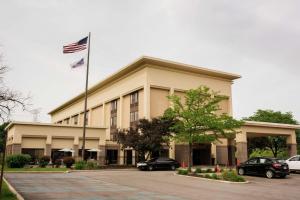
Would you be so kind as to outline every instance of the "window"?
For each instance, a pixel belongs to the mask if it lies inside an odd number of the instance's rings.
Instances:
[[[138,121],[138,111],[133,111],[135,112],[130,112],[130,122],[133,122]]]
[[[249,164],[257,164],[257,159],[255,158],[256,159],[251,159],[246,163]]]
[[[65,124],[69,124],[69,118],[68,118],[64,120],[65,122]]]
[[[86,119],[86,125],[88,125],[89,119],[89,111],[86,111],[86,116],[85,121]],[[84,113],[83,114],[84,116]]]
[[[115,100],[111,102],[111,111],[113,111],[117,110],[117,100]]]
[[[58,121],[57,124],[62,124],[62,121]]]
[[[106,164],[117,164],[118,162],[118,150],[111,149],[107,149],[106,152]]]
[[[87,126],[89,122],[89,112],[87,109],[86,114],[85,122]],[[83,111],[80,115],[80,119],[81,117],[80,122],[81,123],[83,123],[80,125],[83,125],[84,121],[83,118],[84,120],[84,113]]]
[[[75,115],[73,118],[74,125],[78,125],[78,115]]]
[[[266,163],[267,161],[267,159],[265,158],[260,158],[259,161],[260,164]]]
[[[113,116],[112,118],[111,116],[111,127],[114,127],[114,129],[117,125],[117,116]]]
[[[299,161],[300,159],[300,157],[294,156],[296,157],[291,158],[290,161]]]
[[[36,162],[37,160],[43,156],[44,156],[44,149],[40,149],[28,148],[22,148],[22,154],[29,154],[31,156],[31,160],[32,162]]]
[[[138,102],[138,92],[133,92],[135,93],[131,93],[130,96],[130,104],[137,104]]]

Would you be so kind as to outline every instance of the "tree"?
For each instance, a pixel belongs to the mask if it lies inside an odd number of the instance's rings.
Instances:
[[[173,120],[168,119],[164,118],[154,118],[151,120],[143,119],[139,120],[136,126],[125,129],[118,130],[116,134],[116,141],[122,145],[122,150],[128,147],[134,149],[138,154],[139,159],[144,160],[146,154],[151,157],[157,152],[161,150],[163,145],[169,146],[170,139],[171,133],[169,128],[173,125]]]
[[[1,135],[0,142],[0,146],[2,146],[1,150],[2,154],[2,162],[3,164],[4,163],[5,157],[5,147],[6,131],[2,130],[4,129],[4,125],[9,119],[11,112],[19,106],[24,110],[25,110],[27,99],[28,101],[29,97],[24,98],[21,94],[21,93],[10,89],[4,84],[3,79],[4,74],[8,71],[8,67],[2,64],[2,56],[0,53],[0,120],[2,120]],[[0,195],[1,197],[2,187],[3,173],[4,165],[2,164],[1,169],[0,184]]]
[[[4,145],[5,133],[5,128],[9,123],[10,122],[6,122],[1,125],[0,126],[0,152],[3,152]]]
[[[252,121],[269,122],[273,123],[292,124],[298,124],[298,123],[294,118],[293,114],[290,112],[285,112],[269,110],[270,109],[263,110],[259,109],[251,116],[243,119],[245,120]],[[278,153],[278,151],[284,148],[286,148],[286,137],[282,136],[269,136],[265,137],[261,137],[253,138],[249,140],[249,150],[250,152],[256,149],[257,148],[264,149],[266,148],[271,150],[273,154],[274,157],[277,157]],[[299,129],[297,132],[297,136],[299,137]]]
[[[12,90],[5,85],[3,79],[4,74],[8,71],[8,67],[2,64],[2,57],[0,54],[0,118],[2,122],[6,122],[10,116],[11,112],[17,107],[21,107],[24,111],[29,97],[23,97],[21,93],[17,91]]]
[[[220,110],[219,103],[229,98],[216,92],[205,86],[198,87],[200,88],[188,90],[185,96],[185,101],[183,102],[179,96],[173,95],[168,97],[172,105],[172,107],[166,110],[164,116],[176,120],[171,129],[175,134],[174,139],[180,142],[188,143],[189,154],[188,157],[188,170],[191,171],[192,161],[192,143],[213,142],[222,137],[229,138],[233,137],[238,132],[236,131],[243,123],[243,121],[233,119],[232,117],[225,113],[218,115],[216,112]]]

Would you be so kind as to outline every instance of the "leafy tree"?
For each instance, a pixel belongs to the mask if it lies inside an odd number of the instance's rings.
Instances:
[[[162,149],[162,145],[169,145],[171,133],[169,128],[173,125],[173,120],[168,119],[164,118],[153,118],[151,121],[146,119],[140,119],[136,126],[125,129],[118,130],[116,136],[116,141],[121,144],[123,149],[128,148],[126,147],[132,148],[138,153],[139,159],[144,160],[147,153],[151,158],[154,154]]]
[[[259,109],[251,116],[243,119],[245,120],[252,121],[269,122],[273,123],[292,124],[298,124],[298,123],[294,118],[293,114],[290,112],[285,112],[269,110],[263,110]],[[250,152],[256,149],[257,148],[264,149],[266,148],[271,150],[272,152],[274,157],[278,157],[278,152],[283,149],[286,148],[286,137],[282,136],[268,136],[266,137],[261,137],[253,138],[249,140],[249,150]],[[297,131],[297,135],[298,139],[300,137],[299,130]]]
[[[183,102],[179,96],[173,95],[168,97],[172,105],[172,107],[166,110],[164,116],[176,120],[174,124],[171,128],[175,135],[174,136],[175,140],[181,142],[188,143],[189,154],[188,157],[188,170],[191,171],[192,161],[192,143],[213,142],[222,137],[229,138],[234,136],[237,132],[236,130],[243,124],[243,121],[236,120],[225,113],[218,115],[216,112],[220,110],[219,103],[224,100],[228,99],[228,97],[221,95],[217,92],[213,91],[206,86],[200,86],[199,88],[190,90],[186,92],[185,101]]]

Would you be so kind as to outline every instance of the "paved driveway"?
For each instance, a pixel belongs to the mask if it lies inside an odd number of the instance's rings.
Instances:
[[[202,180],[197,178],[186,177],[174,175],[174,172],[166,171],[147,172],[132,170],[105,170],[97,172],[76,172],[65,174],[61,173],[51,174],[39,173],[35,174],[31,173],[11,173],[4,175],[21,195],[27,200],[55,200],[94,200],[99,199],[103,200],[128,199],[139,200],[160,199],[164,200],[199,199],[229,199],[227,200],[241,199],[245,200],[250,199],[270,199],[274,200],[279,199],[300,199],[300,174],[294,174],[285,179],[269,179],[258,177],[245,177],[252,182],[248,184],[238,184],[222,183]]]

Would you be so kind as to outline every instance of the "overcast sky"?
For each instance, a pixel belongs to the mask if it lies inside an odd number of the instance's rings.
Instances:
[[[85,68],[71,69],[69,64],[80,58],[80,54],[72,55],[62,55],[62,45],[79,40],[92,31],[90,63],[90,86],[141,56],[146,55],[239,74],[243,77],[233,84],[233,106],[234,116],[238,118],[251,115],[258,109],[270,109],[293,112],[297,120],[300,121],[300,83],[299,79],[300,69],[300,1],[253,0],[249,1],[231,0],[197,0],[118,0],[97,1],[53,0],[49,1],[29,0],[0,0],[0,50],[3,54],[5,62],[11,69],[5,76],[5,83],[10,87],[32,97],[32,108],[41,108],[40,121],[49,122],[50,118],[47,113],[70,98],[84,91],[85,82]],[[32,114],[19,111],[11,117],[15,120],[32,121]]]

